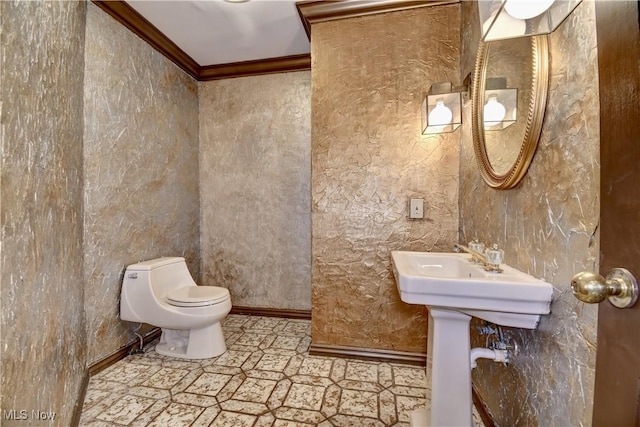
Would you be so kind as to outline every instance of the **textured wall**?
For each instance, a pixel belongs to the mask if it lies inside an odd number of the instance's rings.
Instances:
[[[2,137],[1,141],[2,162],[0,168],[1,243],[2,355],[2,425],[70,425],[79,392],[86,370],[86,341],[83,312],[82,250],[82,90],[85,2],[16,2],[2,1],[0,7],[2,20],[1,73]],[[54,422],[38,422],[31,419],[33,409],[56,413]],[[31,421],[4,420],[5,411],[26,410]]]
[[[110,354],[132,339],[131,324],[119,320],[119,299],[123,269],[128,264],[161,256],[184,256],[194,277],[199,278],[198,114],[197,83],[159,53],[94,5],[89,4],[87,18],[84,102],[85,106],[84,188],[85,206],[84,231],[85,299],[90,363]]]
[[[313,290],[312,336],[314,344],[330,344],[404,351],[426,351],[426,315],[424,307],[408,305],[400,301],[391,269],[390,251],[399,249],[449,251],[457,239],[458,225],[458,133],[429,137],[421,137],[420,105],[431,82],[448,81],[458,84],[460,54],[459,5],[434,7],[314,24],[312,42],[312,276]],[[408,202],[411,197],[425,198],[425,220],[408,220]]]
[[[230,79],[200,84],[200,156],[202,260],[203,283],[230,288],[233,305],[266,308],[295,309],[310,309],[311,300],[310,259],[310,90],[310,72],[295,72],[282,74]]]
[[[544,317],[537,331],[509,330],[508,334],[521,344],[522,352],[507,369],[493,362],[481,362],[474,372],[474,381],[500,426],[567,426],[590,425],[593,394],[597,307],[585,305],[572,296],[569,283],[574,274],[583,270],[597,271],[599,246],[599,116],[595,25],[593,2],[583,2],[562,26],[550,36],[550,87],[548,103],[539,147],[528,174],[515,190],[494,191],[483,183],[476,166],[471,140],[470,111],[466,111],[466,119],[462,134],[460,172],[460,217],[463,242],[476,236],[488,243],[496,242],[506,250],[505,262],[531,274],[541,277],[554,285],[552,313]],[[473,2],[463,2],[463,40],[462,73],[471,72],[478,38],[477,10]],[[481,345],[485,340],[477,340],[474,345]]]

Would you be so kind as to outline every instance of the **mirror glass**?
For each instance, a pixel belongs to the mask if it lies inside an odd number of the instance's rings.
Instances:
[[[472,90],[473,103],[472,107],[474,143],[476,154],[483,178],[492,187],[498,189],[506,189],[515,187],[524,176],[534,155],[540,133],[546,100],[548,80],[548,55],[545,35],[487,42],[480,42]]]

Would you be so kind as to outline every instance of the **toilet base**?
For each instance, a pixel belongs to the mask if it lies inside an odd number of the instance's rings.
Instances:
[[[220,322],[217,322],[212,325],[200,329],[182,330],[177,330],[162,328],[162,334],[159,343],[155,346],[155,351],[159,354],[170,357],[189,359],[204,359],[216,357],[222,354],[226,351],[226,346]]]

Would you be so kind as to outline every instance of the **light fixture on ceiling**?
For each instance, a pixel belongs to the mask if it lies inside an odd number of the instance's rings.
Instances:
[[[224,0],[225,2],[232,3],[244,3],[250,1],[248,0]]]
[[[517,95],[518,89],[514,88],[507,88],[507,78],[487,78],[485,85],[485,104],[483,110],[483,118],[485,131],[500,130],[505,129],[515,123],[517,119]]]
[[[450,82],[441,82],[432,84],[430,89],[422,104],[422,133],[426,135],[430,134],[447,133],[455,130],[461,125],[461,92],[467,92],[466,86],[456,87],[454,88]]]
[[[490,41],[535,35],[548,34],[552,32],[566,19],[582,0],[478,0],[478,7],[482,32],[481,41]]]

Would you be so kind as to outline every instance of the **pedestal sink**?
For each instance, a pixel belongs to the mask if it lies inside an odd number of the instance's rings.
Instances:
[[[427,414],[412,414],[412,426],[454,427],[473,426],[472,415],[470,345],[470,321],[473,316],[503,326],[533,329],[537,327],[541,315],[549,313],[553,289],[550,284],[506,265],[502,264],[503,273],[487,272],[482,265],[471,262],[469,254],[393,251],[392,258],[396,283],[403,302],[427,306],[430,315],[428,337],[427,379],[431,386],[431,412]]]

